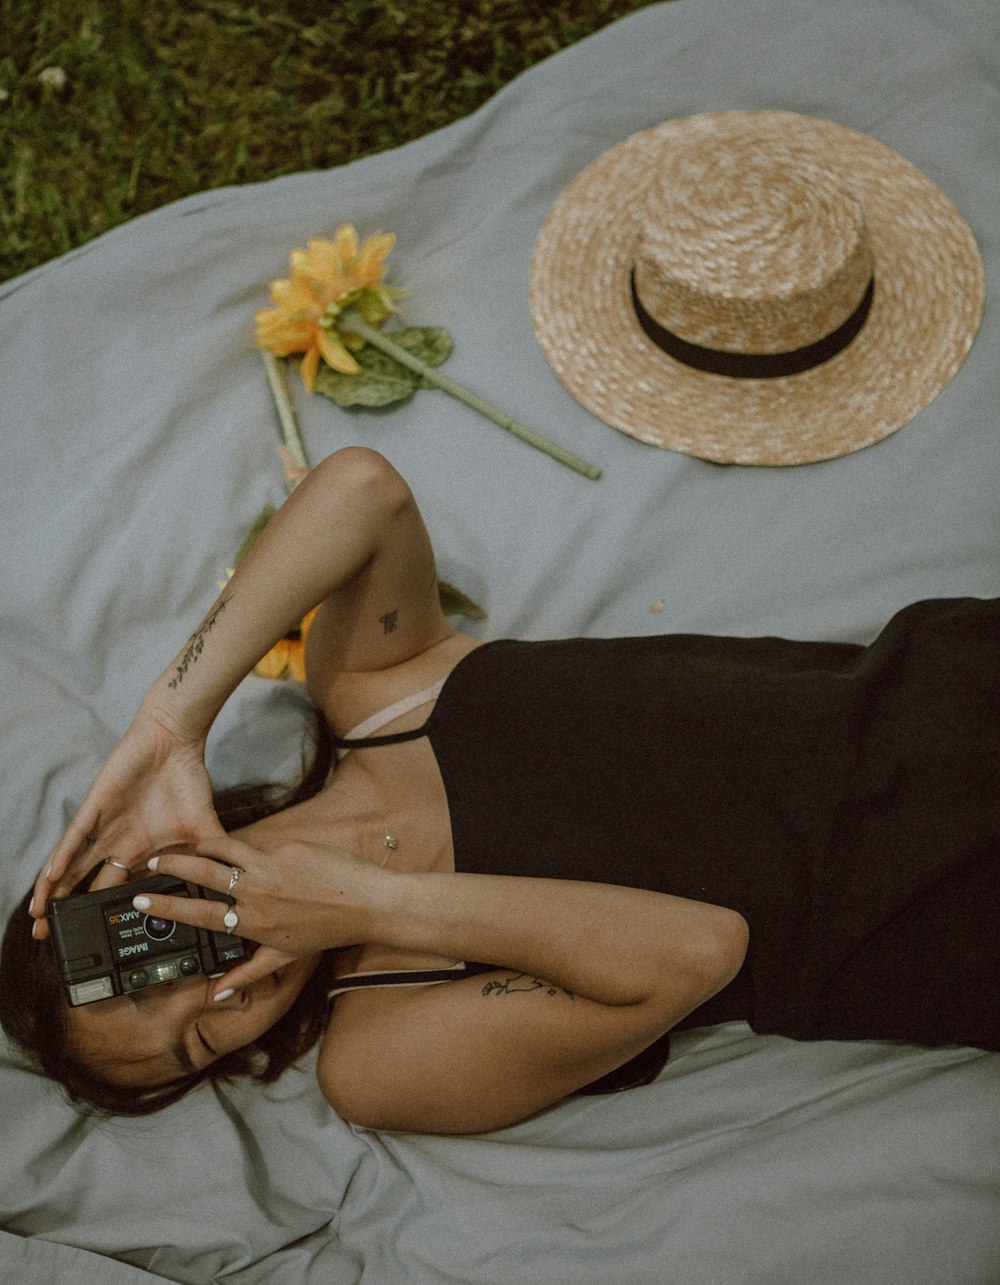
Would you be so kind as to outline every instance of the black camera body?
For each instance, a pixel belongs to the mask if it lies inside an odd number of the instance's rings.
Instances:
[[[160,918],[134,908],[132,898],[142,892],[211,899],[231,903],[231,898],[170,876],[160,874],[143,880],[51,901],[48,911],[50,937],[67,1000],[72,1008],[191,976],[219,974],[235,966],[253,952],[252,944],[225,932],[215,932]]]

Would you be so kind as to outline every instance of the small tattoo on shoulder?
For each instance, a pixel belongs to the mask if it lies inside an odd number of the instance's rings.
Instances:
[[[397,627],[398,617],[398,610],[394,610],[384,614],[380,617],[380,621],[383,626],[383,632],[387,635],[395,631]]]
[[[523,973],[509,975],[501,981],[491,980],[482,987],[482,995],[487,996],[492,995],[496,996],[543,991],[551,997],[561,993],[571,1000],[575,997],[571,993],[539,978]]]
[[[175,669],[175,674],[168,684],[171,689],[175,689],[180,685],[191,666],[195,664],[204,650],[206,638],[213,628],[219,616],[231,600],[233,595],[220,600],[212,609],[192,635]]]

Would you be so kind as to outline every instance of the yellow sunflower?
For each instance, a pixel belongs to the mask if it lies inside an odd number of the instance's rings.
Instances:
[[[291,277],[270,283],[270,295],[275,307],[256,312],[257,344],[281,357],[302,352],[301,374],[308,391],[313,393],[320,357],[334,369],[347,374],[357,374],[360,368],[348,348],[361,342],[354,336],[342,336],[337,332],[336,319],[345,308],[353,305],[369,325],[377,326],[395,310],[394,300],[403,292],[381,284],[386,271],[386,259],[396,240],[392,234],[374,233],[360,245],[354,226],[346,224],[338,228],[333,239],[310,239],[307,250],[295,249],[290,255]]]
[[[308,634],[318,607],[308,612],[297,629],[293,629],[272,648],[255,667],[254,672],[259,676],[271,679],[280,679],[288,677],[302,684],[306,681],[305,650]]]

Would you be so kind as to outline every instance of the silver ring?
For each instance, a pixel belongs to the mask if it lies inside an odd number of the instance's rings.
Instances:
[[[237,929],[239,922],[239,918],[235,908],[231,908],[226,914],[223,921],[226,929],[231,933]]]
[[[238,867],[233,867],[231,871],[229,883],[227,890],[228,893],[232,893],[240,877],[241,871]]]
[[[104,860],[103,864],[112,866],[128,873],[130,872],[128,866],[114,859],[109,858]]]

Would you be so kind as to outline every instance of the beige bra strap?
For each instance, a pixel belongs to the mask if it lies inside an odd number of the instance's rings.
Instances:
[[[436,700],[444,685],[444,679],[428,688],[411,694],[378,711],[347,732],[343,739],[347,740],[364,739],[376,733],[391,722],[423,704]]]

